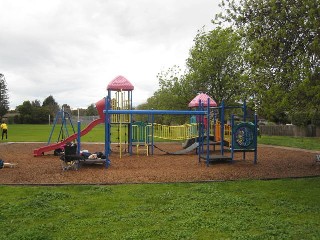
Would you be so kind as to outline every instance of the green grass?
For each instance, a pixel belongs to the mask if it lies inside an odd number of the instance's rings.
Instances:
[[[23,186],[0,186],[0,239],[107,239],[317,239],[320,234],[320,206],[318,202],[320,194],[320,177],[315,178],[275,180],[269,181],[246,181],[202,183],[150,184],[121,185],[107,186],[63,186],[57,187],[35,186],[31,187]],[[47,141],[52,126],[44,125],[9,125],[9,141],[23,142],[34,141]],[[261,136],[259,143],[296,147],[320,150],[320,138],[298,138]],[[81,140],[83,141],[104,142],[104,125],[99,125]],[[117,136],[117,128],[113,129],[112,135]]]
[[[47,142],[51,131],[53,126],[45,125],[19,124],[8,125],[10,126],[8,131],[9,139],[6,141],[15,142]],[[283,146],[314,150],[320,150],[320,138],[296,137],[274,136],[268,136],[264,135],[260,138],[258,138],[258,143],[265,144]],[[94,128],[87,134],[81,138],[82,142],[105,142],[104,129],[104,125],[100,124]],[[119,142],[118,138],[120,130],[116,124],[110,129],[112,130],[111,137],[112,137],[111,142]],[[57,125],[51,139],[51,142],[56,142],[58,139],[58,135],[60,131],[60,125]],[[122,143],[127,139],[126,129],[123,125],[122,130]],[[154,141],[157,142],[166,142],[170,140],[156,138]],[[68,129],[69,134],[73,133],[72,129],[70,128]],[[77,126],[75,126],[75,131],[77,131]],[[83,125],[82,128],[87,127]]]
[[[52,125],[30,124],[14,124],[9,126],[8,135],[9,136],[8,140],[4,140],[4,142],[8,141],[13,142],[47,142],[53,127]],[[80,138],[82,142],[105,142],[105,130],[104,123],[96,126],[87,134]],[[118,125],[112,125],[111,132],[112,142],[118,142],[120,134],[120,129]],[[51,142],[55,142],[59,139],[59,135],[61,127],[61,125],[56,125],[51,138]],[[128,132],[126,126],[122,126],[121,130],[121,141],[124,142],[128,137]],[[73,129],[68,124],[68,131],[69,135],[73,135]],[[170,140],[156,138],[155,141],[160,142],[168,141]],[[77,131],[77,126],[73,126],[76,133]],[[87,126],[82,125],[82,130]]]
[[[8,141],[13,142],[47,142],[49,138],[50,134],[52,130],[52,125],[28,124],[14,124],[9,126],[8,135]],[[104,125],[100,124],[92,129],[90,132],[81,138],[81,141],[86,142],[104,142],[105,138]],[[58,139],[61,125],[56,125],[51,138],[51,142],[56,142]],[[118,136],[118,127],[112,127],[112,141],[116,143]],[[72,128],[68,125],[68,130],[69,136],[73,134]],[[122,140],[125,138],[124,130],[124,126],[123,128]],[[77,126],[73,126],[76,133],[77,131]],[[86,127],[87,126],[82,126],[82,129]]]
[[[317,239],[320,235],[320,206],[318,202],[320,194],[320,177],[316,178],[275,180],[269,181],[247,181],[203,183],[151,184],[122,185],[114,186],[74,186],[48,187],[0,186],[0,239],[172,239]]]
[[[258,138],[258,143],[263,144],[273,145],[291,147],[313,150],[320,150],[320,138],[312,137],[314,138],[308,137],[297,137],[277,136],[268,136],[264,135],[260,138]]]

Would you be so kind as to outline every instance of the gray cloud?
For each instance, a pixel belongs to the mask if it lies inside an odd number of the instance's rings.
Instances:
[[[211,27],[210,21],[218,11],[217,6],[218,0],[120,0],[28,0],[0,0],[0,7],[2,11],[0,17],[0,72],[5,75],[9,90],[10,104],[13,109],[24,101],[37,99],[41,101],[51,94],[60,105],[66,103],[74,107],[85,107],[105,96],[107,84],[118,75],[122,75],[129,79],[135,87],[133,97],[136,105],[141,103],[151,96],[158,86],[156,75],[162,70],[175,65],[183,66],[197,31],[204,25]]]

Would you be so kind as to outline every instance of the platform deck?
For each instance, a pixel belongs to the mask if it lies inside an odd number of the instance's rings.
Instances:
[[[232,160],[231,156],[223,155],[210,154],[209,157],[209,159],[207,160],[212,161],[230,161]],[[203,154],[199,156],[203,159],[207,159],[207,155],[205,154]]]

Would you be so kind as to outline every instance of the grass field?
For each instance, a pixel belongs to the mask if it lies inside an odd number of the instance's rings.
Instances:
[[[309,178],[307,179],[293,179],[262,181],[215,182],[207,183],[145,184],[108,186],[70,186],[50,187],[0,186],[0,225],[0,239],[172,239],[317,239],[320,235],[320,206],[318,202],[320,194],[320,178]]]
[[[47,142],[49,138],[50,134],[52,130],[52,125],[28,124],[15,124],[9,125],[8,134],[9,138],[8,141],[15,142]],[[101,124],[92,129],[89,133],[81,138],[82,141],[91,142],[95,141],[98,142],[104,142],[104,126],[105,125]],[[52,134],[51,141],[54,142],[58,140],[59,134],[62,125],[56,125]],[[69,135],[73,134],[73,129],[68,125],[68,131]],[[77,126],[73,126],[76,133],[77,131]],[[84,128],[85,126],[81,127]],[[61,135],[60,138],[61,140]]]
[[[305,149],[314,150],[320,150],[320,138],[310,137],[296,137],[276,136],[262,136],[262,137],[258,139],[258,142],[262,144],[274,145],[281,146],[292,147]]]
[[[13,142],[47,142],[51,133],[52,129],[52,125],[28,124],[15,124],[9,126],[8,135],[9,136],[8,140],[3,140],[4,142],[8,141]],[[100,124],[95,127],[87,134],[80,138],[82,142],[105,142],[105,133],[104,124]],[[111,142],[118,142],[120,134],[120,129],[118,125],[114,125],[111,129]],[[51,142],[55,142],[59,139],[61,139],[61,135],[59,136],[61,126],[57,125],[53,130],[51,138]],[[123,143],[127,137],[127,127],[122,125],[122,131],[121,138]],[[73,135],[73,129],[68,124],[68,130],[69,135]],[[169,140],[157,139],[157,141],[167,141]],[[77,132],[77,126],[74,126],[74,131]],[[83,130],[86,126],[82,126]]]
[[[207,183],[145,184],[102,186],[0,186],[0,239],[134,239],[317,239],[320,235],[320,207],[317,203],[320,195],[320,176],[315,178],[262,181],[215,182]],[[9,142],[47,142],[52,126],[44,125],[9,125]],[[298,138],[261,136],[259,143],[320,150],[320,138]],[[99,125],[82,138],[82,142],[104,142],[104,125]],[[114,129],[112,135],[117,136],[117,129]],[[57,132],[52,137],[57,139]]]
[[[9,139],[6,141],[17,142],[47,142],[51,131],[53,126],[44,125],[18,124],[9,126]],[[295,137],[275,136],[264,136],[264,135],[260,138],[258,138],[258,143],[265,144],[292,147],[314,150],[320,150],[320,138]],[[82,142],[105,142],[104,129],[104,125],[100,124],[94,128],[86,135],[81,138]],[[119,136],[118,132],[120,132],[118,126],[112,127],[111,140],[113,142],[119,142]],[[51,142],[57,142],[60,130],[60,126],[56,126],[54,131],[52,135]],[[122,127],[122,141],[127,138],[126,131],[125,127]],[[68,130],[69,134],[74,133],[70,127]],[[162,139],[155,139],[155,141],[169,141]],[[77,133],[77,129],[75,125],[75,130]],[[83,129],[86,126],[82,126]]]

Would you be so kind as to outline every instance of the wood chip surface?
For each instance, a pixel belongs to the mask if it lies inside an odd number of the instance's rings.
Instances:
[[[154,151],[154,155],[148,156],[142,151],[140,155],[136,155],[135,150],[132,156],[123,152],[120,159],[119,147],[113,145],[113,152],[110,157],[111,165],[108,169],[103,165],[99,164],[89,165],[81,165],[79,170],[71,170],[63,171],[62,168],[61,160],[51,152],[47,153],[43,156],[37,157],[33,157],[33,149],[38,148],[44,145],[43,143],[0,143],[0,158],[6,163],[16,164],[11,168],[6,168],[0,169],[0,184],[112,184],[135,183],[181,182],[192,182],[222,180],[255,179],[267,179],[297,177],[316,176],[320,176],[320,163],[316,161],[317,152],[266,146],[259,146],[258,151],[258,163],[253,165],[253,153],[246,153],[246,160],[242,160],[242,153],[236,153],[234,163],[219,162],[210,164],[207,168],[205,161],[198,162],[198,157],[194,152],[183,155],[169,155],[156,149]],[[162,143],[156,145],[167,152],[174,152],[182,149],[181,144],[166,144]],[[88,144],[82,143],[82,149],[86,149],[90,152],[95,152],[104,151],[104,144]],[[216,153],[220,154],[218,150]]]

